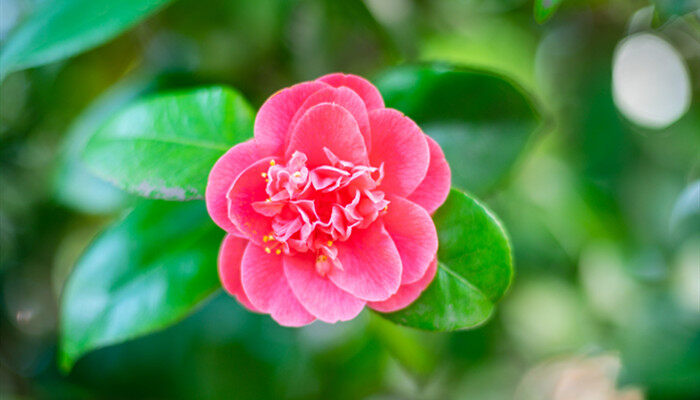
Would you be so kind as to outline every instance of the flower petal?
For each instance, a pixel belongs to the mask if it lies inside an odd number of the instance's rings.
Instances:
[[[258,112],[256,116],[254,127],[254,134],[260,148],[268,154],[281,155],[284,151],[284,147],[290,132],[290,122],[298,109],[310,95],[319,90],[328,87],[328,85],[317,81],[303,82],[277,92],[267,99]]]
[[[241,262],[245,248],[249,242],[247,239],[242,239],[229,234],[224,239],[221,245],[218,260],[218,267],[220,279],[225,290],[251,311],[260,312],[252,304],[243,290],[241,282]]]
[[[401,278],[401,260],[397,249],[383,225],[381,221],[376,221],[366,229],[355,229],[347,241],[335,243],[338,249],[338,259],[342,265],[342,270],[335,268],[328,272],[328,278],[340,288],[363,300],[372,301],[379,301],[387,299],[398,290]]]
[[[357,123],[351,113],[341,106],[328,103],[323,103],[312,107],[299,120],[292,133],[286,154],[287,160],[296,151],[302,152],[308,157],[307,166],[312,167],[328,164],[329,160],[324,148],[327,148],[341,160],[349,161],[355,164],[367,165],[368,159],[366,147]]]
[[[432,281],[437,271],[437,259],[434,259],[423,277],[419,280],[410,284],[400,286],[399,290],[392,296],[386,300],[379,302],[372,302],[366,303],[369,307],[379,312],[384,312],[384,313],[396,311],[406,307],[416,300]]]
[[[285,256],[283,261],[285,273],[292,291],[304,308],[321,321],[332,323],[350,320],[357,316],[364,309],[365,302],[340,289],[326,277],[321,276],[316,272],[314,255],[310,253],[305,253],[292,256]]]
[[[246,294],[255,308],[270,314],[273,319],[284,326],[301,326],[311,323],[315,318],[308,313],[293,294],[288,284],[283,270],[282,257],[274,254],[267,254],[261,247],[249,242],[243,254],[241,266],[241,276],[242,286]]]
[[[402,266],[402,273],[401,284],[403,285],[415,282],[425,275],[425,272],[436,255],[438,244],[436,228],[430,216],[425,209],[410,201],[396,196],[389,196],[388,212],[383,217],[384,226],[395,244],[401,258]]]
[[[367,148],[370,143],[370,134],[368,114],[365,104],[361,98],[351,89],[344,87],[337,88],[329,87],[320,90],[308,97],[301,107],[297,111],[290,124],[290,129],[293,131],[300,118],[305,114],[307,110],[316,105],[323,103],[333,103],[341,106],[353,115],[364,138]]]
[[[266,191],[266,182],[261,174],[267,171],[272,157],[268,157],[257,161],[241,172],[234,182],[227,194],[228,204],[229,218],[246,237],[258,244],[262,243],[262,238],[271,231],[271,222],[269,218],[264,216],[253,209],[252,203],[265,200],[269,197]]]
[[[243,235],[228,217],[228,206],[227,193],[235,180],[242,171],[250,165],[261,158],[260,153],[253,139],[252,139],[235,146],[228,150],[215,164],[209,174],[205,197],[207,208],[209,214],[216,224],[226,231],[239,237]]]
[[[347,87],[353,90],[362,98],[366,105],[368,111],[384,108],[384,103],[381,95],[375,86],[365,79],[356,75],[339,73],[332,73],[318,78],[317,81],[324,82],[334,87]]]
[[[424,179],[414,191],[408,197],[408,199],[418,204],[427,210],[431,214],[444,203],[449,193],[451,182],[451,171],[444,154],[438,143],[433,139],[426,135],[426,139],[430,150],[430,160],[428,170]]]
[[[385,191],[404,197],[413,192],[424,178],[428,169],[429,161],[429,149],[425,136],[417,125],[413,121],[396,110],[390,109],[383,109],[370,112],[370,122],[372,143],[371,147],[370,162],[372,166],[378,166],[384,163],[385,176],[380,188]]]

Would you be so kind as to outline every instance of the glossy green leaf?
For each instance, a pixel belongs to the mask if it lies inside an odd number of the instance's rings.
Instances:
[[[416,121],[424,131],[440,143],[451,167],[453,184],[478,195],[486,193],[508,174],[532,134],[539,126],[539,114],[532,105],[532,99],[521,89],[514,84],[498,76],[473,70],[424,65],[399,67],[385,72],[375,81],[383,95],[387,106],[398,109]]]
[[[41,65],[70,57],[107,41],[121,33],[167,4],[173,0],[57,0],[46,2],[32,15],[17,28],[4,44],[0,57],[0,80],[9,72]]]
[[[121,210],[131,204],[136,197],[129,194],[91,173],[82,160],[82,152],[92,135],[111,117],[138,99],[151,95],[160,90],[184,87],[194,85],[188,76],[177,73],[167,73],[154,75],[149,73],[135,73],[116,83],[89,105],[73,122],[66,132],[58,162],[53,184],[53,192],[55,199],[63,205],[83,213],[94,214],[106,214]]]
[[[162,95],[141,101],[125,109],[95,133],[86,146],[83,157],[88,166],[99,176],[130,192],[146,197],[173,200],[186,200],[203,198],[209,172],[217,159],[233,146],[251,137],[254,117],[251,107],[238,92],[222,87],[210,87]]]
[[[493,214],[484,206],[459,190],[452,189],[447,200],[437,211],[433,218],[439,235],[438,270],[433,281],[418,299],[406,308],[383,316],[399,324],[427,330],[444,331],[472,328],[484,323],[491,315],[497,302],[509,287],[513,274],[512,258],[509,241],[503,227]]]
[[[534,5],[534,15],[537,22],[541,24],[545,22],[552,17],[555,12],[563,1],[564,0],[535,0]]]
[[[63,292],[60,328],[60,366],[68,371],[78,358],[89,351],[162,329],[182,319],[220,287],[216,268],[218,248],[223,235],[209,218],[204,203],[199,201],[182,203],[176,202],[148,201],[137,206],[126,218],[109,228],[98,237],[78,261],[67,282]]]

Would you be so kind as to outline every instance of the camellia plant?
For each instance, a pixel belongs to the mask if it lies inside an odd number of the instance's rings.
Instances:
[[[0,0],[0,394],[0,398],[331,399],[418,398],[453,399],[576,397],[590,395],[663,399],[700,398],[699,246],[700,146],[699,57],[698,0],[601,1],[237,0]]]
[[[302,326],[317,320],[331,323],[353,319],[366,307],[396,324],[437,332],[473,328],[485,322],[509,286],[513,273],[510,245],[501,223],[483,204],[450,183],[483,193],[503,178],[536,125],[537,115],[526,96],[511,84],[494,75],[447,66],[425,65],[393,68],[377,78],[378,88],[360,76],[335,73],[273,93],[256,114],[241,94],[230,88],[212,86],[154,94],[132,103],[100,125],[87,141],[81,159],[95,174],[126,191],[152,200],[138,200],[132,211],[98,237],[79,260],[63,291],[61,326],[61,366],[67,370],[87,351],[160,330],[182,319],[222,286],[250,311],[268,314],[282,326]],[[469,156],[483,165],[478,174],[464,167],[463,154],[453,149],[474,137],[497,136],[503,149],[474,149]],[[478,104],[456,93],[475,93],[484,88],[498,96],[484,98]],[[482,112],[498,103],[505,108],[500,116]],[[500,126],[498,133],[480,128]]]

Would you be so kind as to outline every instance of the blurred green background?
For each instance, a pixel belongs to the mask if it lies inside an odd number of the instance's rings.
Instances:
[[[583,0],[533,2],[528,0],[255,0],[177,0],[109,42],[69,59],[7,75],[0,85],[0,398],[395,399],[580,399],[700,399],[700,103],[700,14],[697,1]],[[251,314],[222,292],[182,322],[164,331],[87,354],[67,376],[57,369],[57,320],[62,286],[78,256],[98,232],[129,208],[134,198],[91,175],[80,163],[78,154],[94,127],[131,99],[164,89],[215,83],[236,86],[257,108],[271,93],[293,83],[336,71],[360,74],[372,80],[390,66],[427,61],[447,62],[497,72],[533,95],[546,122],[530,138],[505,180],[479,196],[501,217],[512,239],[516,271],[514,283],[490,322],[474,330],[450,333],[426,333],[394,325],[366,311],[354,321],[332,325],[317,323],[301,329],[281,328],[267,316]],[[0,0],[0,43],[4,43],[22,21],[50,1]],[[560,4],[553,14],[542,17],[540,4]],[[477,104],[482,93],[461,93]],[[498,141],[488,144],[497,155]]]

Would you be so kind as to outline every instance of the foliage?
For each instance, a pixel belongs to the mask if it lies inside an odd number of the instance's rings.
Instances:
[[[623,366],[618,385],[637,385],[649,399],[679,399],[699,397],[700,324],[697,317],[698,211],[696,206],[700,123],[697,100],[679,120],[660,130],[636,125],[619,112],[611,89],[613,53],[646,2],[481,0],[469,1],[208,1],[3,1],[0,59],[0,306],[0,393],[32,398],[130,398],[353,399],[379,396],[441,398],[510,398],[552,358],[588,356],[592,349],[617,355]],[[368,312],[348,323],[291,330],[241,308],[219,290],[215,261],[223,232],[211,223],[201,199],[208,170],[222,152],[251,136],[254,112],[265,98],[283,86],[336,70],[366,75],[380,88],[387,104],[407,114],[441,144],[452,167],[454,190],[433,217],[439,232],[439,268],[434,282],[412,306],[390,315]],[[646,29],[667,39],[694,77],[700,67],[691,52],[698,41],[697,2],[657,0]]]
[[[220,287],[216,269],[211,267],[216,263],[218,246],[224,234],[207,218],[206,210],[201,202],[179,203],[167,203],[153,201],[140,203],[126,218],[103,232],[89,247],[77,263],[63,293],[61,324],[61,366],[69,370],[78,357],[88,351],[162,329],[178,321],[191,312]]]
[[[170,2],[172,0],[131,0],[115,2],[110,0],[58,0],[37,11],[7,40],[0,55],[0,81],[9,72],[61,60],[89,49],[111,39]]]
[[[98,175],[128,191],[145,197],[180,201],[203,198],[209,171],[216,160],[234,145],[252,137],[253,111],[240,94],[228,88],[212,87],[185,92],[168,94],[139,102],[129,107],[100,128],[87,144],[84,153],[84,160]]]

